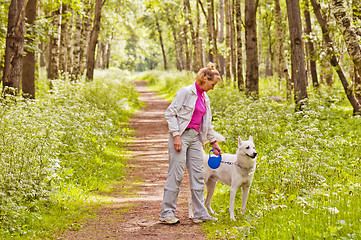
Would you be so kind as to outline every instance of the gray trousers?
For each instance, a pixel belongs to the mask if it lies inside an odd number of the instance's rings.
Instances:
[[[199,133],[193,129],[188,129],[181,136],[182,144],[182,148],[181,152],[177,152],[174,148],[174,142],[173,137],[171,134],[168,142],[169,156],[169,166],[167,178],[164,190],[163,202],[160,213],[160,217],[170,217],[174,216],[174,212],[176,209],[178,195],[180,187],[185,171],[185,166],[187,166],[189,177],[192,201],[194,208],[194,218],[204,217],[209,215],[204,205],[204,189],[203,166],[203,152],[199,139]]]

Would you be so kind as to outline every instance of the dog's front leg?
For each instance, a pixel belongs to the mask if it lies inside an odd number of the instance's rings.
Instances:
[[[231,186],[230,191],[230,205],[229,210],[230,214],[230,218],[232,221],[236,221],[235,217],[234,216],[234,208],[235,200],[237,189],[237,187],[235,187]]]
[[[246,208],[249,192],[250,186],[248,185],[244,186],[242,188],[242,208],[241,213],[244,214],[245,214]]]

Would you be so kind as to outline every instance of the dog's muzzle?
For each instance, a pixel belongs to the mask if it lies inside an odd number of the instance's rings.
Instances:
[[[247,156],[251,158],[255,158],[257,155],[257,153],[252,154],[254,155],[250,155],[246,154]]]

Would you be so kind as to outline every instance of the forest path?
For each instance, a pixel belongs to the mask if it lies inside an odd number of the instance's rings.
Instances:
[[[157,96],[157,94],[148,90],[145,81],[135,81],[137,91],[141,93],[140,99],[146,103],[146,107],[132,118],[129,126],[135,130],[135,140],[130,145],[128,149],[134,153],[129,157],[128,164],[132,166],[126,177],[127,181],[124,186],[118,187],[113,192],[107,195],[111,198],[112,204],[101,206],[97,212],[97,215],[77,231],[67,230],[60,239],[136,239],[140,240],[147,239],[206,239],[200,225],[193,224],[188,217],[188,201],[190,194],[188,178],[187,173],[184,177],[179,195],[177,210],[175,214],[180,220],[180,224],[174,225],[168,225],[160,224],[158,220],[168,168],[168,136],[169,136],[167,124],[164,118],[164,113],[169,103]]]

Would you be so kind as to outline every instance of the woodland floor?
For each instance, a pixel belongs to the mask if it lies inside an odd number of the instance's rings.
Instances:
[[[127,182],[116,187],[114,191],[108,195],[112,200],[112,204],[106,204],[98,209],[95,217],[87,222],[78,230],[68,230],[61,235],[58,239],[136,239],[140,240],[147,239],[206,239],[200,225],[193,224],[188,217],[188,199],[190,195],[188,177],[187,173],[184,177],[179,195],[177,210],[174,215],[180,219],[180,224],[174,225],[168,225],[160,224],[158,220],[163,194],[163,189],[166,179],[168,164],[168,135],[167,124],[164,118],[164,113],[169,103],[157,96],[157,94],[148,90],[145,81],[135,82],[137,89],[141,94],[140,99],[146,103],[146,107],[140,112],[132,118],[129,126],[135,130],[135,141],[129,146],[129,150],[133,152],[128,161],[130,167],[126,178]]]

